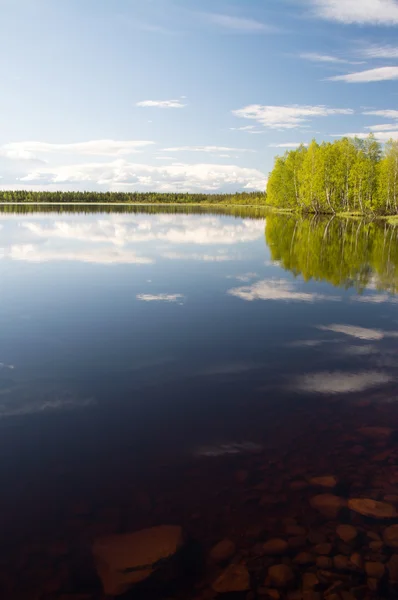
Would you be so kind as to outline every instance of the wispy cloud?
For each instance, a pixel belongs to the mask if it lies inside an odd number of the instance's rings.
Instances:
[[[372,45],[362,51],[362,55],[367,58],[372,59],[394,59],[398,58],[398,48],[390,45]]]
[[[254,19],[234,16],[225,14],[209,13],[202,13],[202,15],[208,22],[221,28],[230,33],[274,33],[278,31],[276,27],[261,22]]]
[[[71,153],[81,155],[90,155],[117,156],[140,152],[144,148],[156,143],[152,141],[138,141],[134,140],[124,141],[119,141],[108,139],[104,140],[94,140],[85,142],[69,143],[51,143],[35,141],[25,141],[6,144],[0,148],[0,151],[5,151],[21,158],[33,158],[36,154],[43,153]]]
[[[398,124],[396,123],[394,124],[379,124],[370,126],[366,126],[365,129],[367,129],[375,133],[378,132],[391,131],[398,130]]]
[[[165,148],[161,151],[168,152],[202,152],[207,153],[230,152],[247,152],[252,153],[256,151],[251,149],[229,147],[217,146],[208,146],[189,146],[173,147]]]
[[[139,294],[135,297],[139,300],[147,302],[160,301],[171,303],[181,303],[185,299],[184,295],[180,294],[159,294],[155,295],[151,294]]]
[[[301,53],[299,56],[300,58],[314,62],[331,63],[349,63],[350,61],[333,56],[316,53],[310,52],[312,53]]]
[[[338,115],[351,115],[355,112],[351,109],[330,108],[323,105],[316,106],[304,105],[289,105],[285,106],[261,105],[250,105],[240,109],[232,111],[235,116],[248,119],[253,119],[265,127],[275,129],[291,129],[304,126],[311,118]]]
[[[306,146],[308,146],[308,143],[288,142],[289,143],[270,144],[269,143],[269,147],[280,148],[297,148],[301,146],[301,145]]]
[[[317,328],[323,331],[328,331],[332,332],[339,333],[352,337],[363,340],[380,340],[384,338],[384,333],[382,330],[366,328],[362,327],[342,324],[334,324],[327,326],[320,326]]]
[[[398,25],[398,2],[395,0],[309,0],[313,8],[313,14],[318,17],[323,19],[335,21],[347,24],[391,25]]]
[[[398,79],[398,67],[392,66],[388,67],[381,67],[363,71],[330,77],[327,79],[330,81],[340,81],[348,83],[363,83],[383,81],[396,80]]]
[[[388,109],[386,110],[378,110],[366,111],[362,114],[367,115],[384,117],[388,119],[398,119],[398,110],[392,109]]]
[[[382,142],[382,143],[386,142],[391,139],[398,139],[398,128],[386,131],[382,130],[373,130],[374,135],[378,141]],[[352,138],[365,139],[369,136],[369,132],[350,132],[342,134],[333,134],[332,137],[345,137]]]
[[[180,100],[146,100],[144,101],[140,101],[136,103],[136,106],[141,107],[145,107],[166,108],[183,108],[188,105]]]

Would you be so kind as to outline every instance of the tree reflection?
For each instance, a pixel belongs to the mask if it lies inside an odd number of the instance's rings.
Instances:
[[[269,214],[266,223],[266,242],[270,248],[272,260],[279,261],[283,268],[303,277],[306,281],[313,279],[320,281],[324,280],[336,286],[347,288],[354,287],[360,292],[367,288],[371,288],[396,293],[398,288],[398,228],[381,221],[371,221],[335,218],[307,217],[292,215]]]

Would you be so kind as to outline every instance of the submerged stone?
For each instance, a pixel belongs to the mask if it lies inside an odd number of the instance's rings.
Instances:
[[[250,576],[246,566],[237,564],[239,565],[230,565],[217,579],[213,584],[212,588],[215,592],[219,593],[242,592],[250,589]]]
[[[101,580],[105,594],[112,596],[117,596],[126,592],[135,584],[146,579],[176,553],[183,543],[183,535],[182,528],[178,526],[159,526],[128,534],[107,536],[97,539],[93,544],[92,549],[98,574]]]
[[[365,516],[377,519],[393,518],[398,516],[398,514],[395,507],[389,503],[376,501],[372,499],[362,498],[354,498],[348,500],[348,507],[353,511]]]
[[[311,506],[320,512],[324,516],[330,518],[335,518],[339,513],[346,505],[345,499],[331,494],[321,494],[311,498],[310,501]]]

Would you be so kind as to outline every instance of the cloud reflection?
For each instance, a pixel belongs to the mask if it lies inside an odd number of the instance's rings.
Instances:
[[[349,373],[338,371],[333,372],[321,372],[313,374],[307,374],[299,378],[295,385],[295,389],[299,391],[305,392],[327,394],[352,393],[362,391],[394,381],[394,377],[388,374],[377,371],[368,371],[353,373]]]
[[[338,300],[338,298],[315,293],[296,291],[294,284],[286,280],[280,279],[264,279],[251,285],[230,289],[227,293],[231,295],[247,301],[262,300],[289,301],[313,303],[312,302],[323,300]]]
[[[184,295],[180,294],[159,294],[155,295],[151,294],[139,294],[135,297],[139,300],[147,302],[160,301],[174,303],[172,302],[177,302],[181,304],[185,297]]]

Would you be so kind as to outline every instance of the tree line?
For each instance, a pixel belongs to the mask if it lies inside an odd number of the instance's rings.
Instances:
[[[304,212],[323,213],[353,212],[383,214],[398,214],[398,141],[390,140],[383,147],[371,133],[366,139],[350,138],[343,138],[332,143],[326,142],[319,144],[314,140],[306,148],[303,144],[295,150],[288,151],[282,156],[276,157],[274,167],[270,174],[267,186],[267,205],[288,209],[297,209]]]
[[[267,217],[265,234],[266,242],[270,249],[272,260],[280,262],[283,268],[290,271],[296,276],[302,276],[305,281],[312,279],[319,281],[326,281],[337,287],[354,288],[360,292],[370,286],[395,295],[398,291],[398,227],[388,224],[386,220],[378,220],[339,218],[316,215],[309,216],[294,214],[282,215],[274,212]]]
[[[0,191],[0,203],[44,203],[65,204],[80,203],[84,204],[101,203],[124,204],[189,204],[212,205],[264,205],[266,200],[265,192],[250,192],[213,194],[195,193],[163,193],[149,192],[137,193],[109,192],[67,191],[63,192],[59,191],[52,192],[46,191],[19,191]]]

